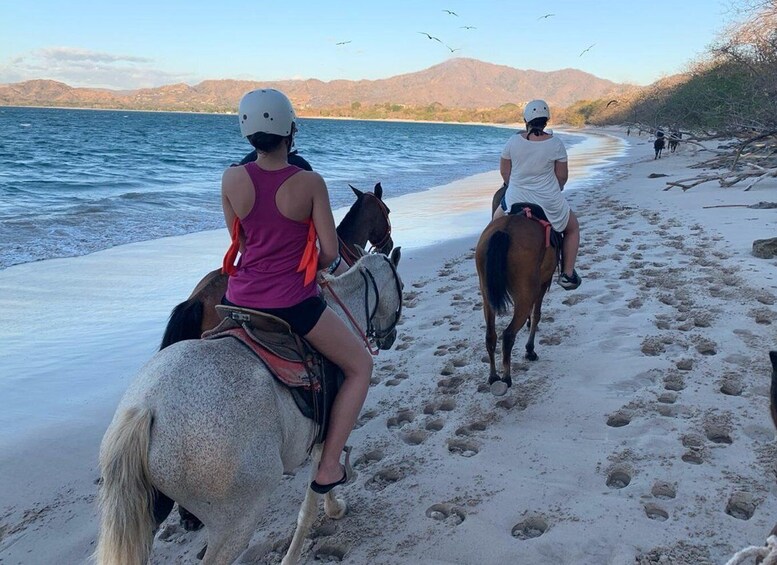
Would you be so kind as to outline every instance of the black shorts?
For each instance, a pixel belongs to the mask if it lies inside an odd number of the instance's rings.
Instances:
[[[283,320],[289,324],[293,332],[301,336],[308,334],[316,325],[328,306],[320,296],[313,296],[293,306],[284,308],[251,308],[277,317]],[[231,306],[240,306],[229,301],[225,296],[222,300],[223,304]]]

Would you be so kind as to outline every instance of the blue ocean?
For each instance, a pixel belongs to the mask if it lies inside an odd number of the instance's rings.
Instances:
[[[0,107],[0,270],[16,264],[52,258],[77,256],[123,244],[225,227],[219,197],[222,170],[246,156],[251,148],[240,135],[236,116],[220,115]],[[477,125],[310,119],[300,119],[296,148],[327,181],[333,208],[349,207],[354,197],[347,184],[369,191],[380,180],[386,198],[417,192],[498,167],[500,150],[513,131],[504,128]],[[560,134],[569,149],[586,138]]]

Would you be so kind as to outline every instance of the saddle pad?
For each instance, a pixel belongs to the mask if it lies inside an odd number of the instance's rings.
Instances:
[[[227,337],[232,337],[238,340],[257,356],[265,365],[275,378],[288,387],[293,388],[303,387],[317,390],[321,387],[319,380],[309,375],[308,371],[302,361],[293,361],[279,356],[252,338],[248,330],[243,327],[232,327],[216,333],[211,332],[203,339],[217,339]]]

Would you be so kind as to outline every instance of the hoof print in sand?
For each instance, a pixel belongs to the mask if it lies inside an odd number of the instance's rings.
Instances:
[[[441,419],[434,419],[426,423],[425,428],[426,430],[435,432],[443,429],[445,422]]]
[[[731,495],[726,507],[725,512],[729,515],[740,520],[749,520],[753,515],[757,506],[757,504],[750,493],[746,492],[736,492]]]
[[[454,526],[461,524],[466,518],[466,514],[463,509],[451,504],[435,504],[426,509],[426,516],[435,520]]]
[[[664,379],[664,389],[671,391],[680,391],[685,388],[685,384],[684,380],[682,376],[678,374],[669,374]]]
[[[537,515],[528,518],[517,524],[512,528],[511,535],[515,538],[521,540],[527,540],[539,537],[546,533],[549,528],[547,521],[543,516]]]
[[[720,392],[725,395],[732,396],[740,396],[744,390],[744,386],[741,381],[737,376],[733,375],[725,375],[720,388]]]
[[[416,431],[406,432],[402,433],[401,438],[403,442],[409,445],[419,445],[425,441],[429,434],[423,430],[414,430]]]
[[[476,442],[466,439],[459,439],[455,438],[448,441],[448,449],[450,453],[457,454],[466,457],[472,457],[479,452],[479,448]]]
[[[666,511],[656,504],[649,503],[644,506],[645,512],[647,517],[653,520],[661,521],[665,521],[669,518],[669,514]]]
[[[657,481],[653,486],[651,490],[651,494],[656,498],[665,500],[672,499],[676,498],[676,489],[674,485],[670,483],[661,481]]]
[[[730,445],[733,443],[729,430],[722,424],[711,424],[706,427],[705,432],[707,439],[712,442],[717,444]]]
[[[382,460],[384,456],[384,452],[379,449],[375,449],[366,453],[357,459],[354,464],[354,468],[360,469],[366,467],[375,462]]]
[[[452,393],[458,392],[458,388],[463,384],[464,380],[462,377],[456,376],[451,376],[453,377],[441,379],[437,384],[438,388],[443,392]]]
[[[485,431],[487,428],[487,423],[482,421],[479,421],[460,427],[456,430],[455,435],[460,436],[468,436],[472,435],[476,432]]]
[[[314,550],[314,559],[317,561],[321,561],[327,563],[341,562],[345,557],[348,551],[347,547],[343,545],[332,543],[322,543],[319,547]]]
[[[701,354],[707,356],[712,356],[717,354],[717,345],[713,342],[706,339],[702,338],[698,340],[696,346],[696,350]]]
[[[632,416],[633,416],[631,412],[624,410],[620,410],[609,416],[607,420],[607,425],[611,427],[622,427],[627,425],[631,422]]]
[[[684,462],[695,465],[701,465],[704,461],[703,456],[700,450],[691,449],[684,454],[683,454],[681,458]]]
[[[658,399],[657,399],[659,403],[666,404],[674,404],[677,399],[677,394],[673,392],[667,392],[659,395]]]
[[[406,424],[413,422],[415,418],[415,413],[411,410],[407,409],[403,409],[398,412],[396,416],[389,418],[386,423],[388,429],[393,429],[400,428]]]
[[[607,478],[606,485],[612,489],[620,489],[624,488],[630,484],[632,478],[630,470],[624,467],[616,467],[610,471]]]
[[[365,484],[365,488],[372,491],[380,491],[404,478],[405,474],[403,470],[399,468],[388,468],[378,472]]]

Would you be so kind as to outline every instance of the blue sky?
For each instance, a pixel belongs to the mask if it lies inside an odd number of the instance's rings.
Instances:
[[[344,79],[376,79],[423,69],[457,55],[519,68],[547,71],[573,67],[618,82],[645,84],[682,70],[735,18],[731,0],[552,0],[408,1],[315,1],[279,2],[223,0],[219,3],[171,0],[96,3],[82,0],[0,0],[0,84],[35,78],[53,78],[75,86],[134,88],[181,82],[195,83],[208,78],[267,80],[297,78]],[[418,33],[426,32],[441,39],[445,46]],[[579,53],[594,44],[583,56]]]

